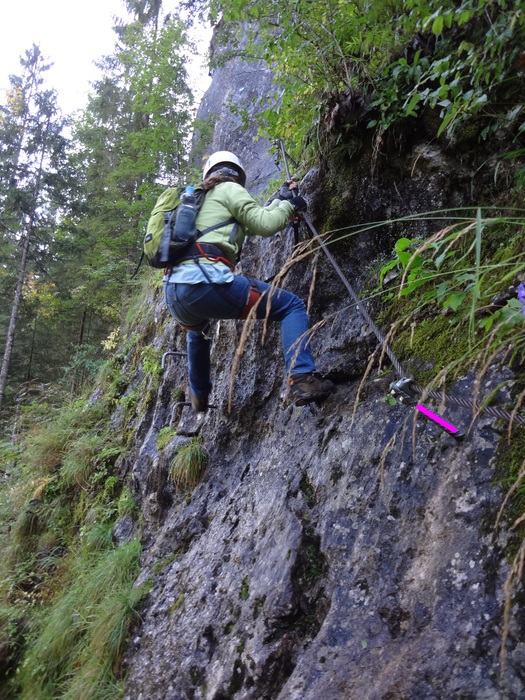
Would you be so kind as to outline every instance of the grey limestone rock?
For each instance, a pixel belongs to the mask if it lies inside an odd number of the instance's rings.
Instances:
[[[287,403],[278,327],[256,324],[247,338],[232,385],[231,371],[243,328],[241,323],[226,320],[216,325],[212,352],[215,407],[195,424],[189,408],[175,408],[174,390],[187,387],[185,358],[172,358],[167,364],[158,396],[137,425],[136,440],[121,473],[129,479],[143,512],[143,562],[137,585],[149,580],[151,588],[126,656],[125,700],[516,700],[525,695],[524,635],[518,616],[512,616],[507,648],[507,671],[501,678],[499,660],[503,618],[503,587],[509,571],[504,530],[493,527],[503,493],[495,482],[495,454],[501,435],[493,419],[477,418],[462,444],[416,416],[411,408],[388,404],[385,391],[392,376],[372,375],[356,395],[370,355],[378,345],[325,258],[319,258],[311,322],[326,321],[311,341],[321,370],[332,373],[339,390],[321,406],[295,408]],[[419,142],[408,148],[404,161],[387,159],[375,170],[372,151],[363,150],[351,175],[340,185],[348,224],[468,201],[472,191],[468,174],[476,168],[459,163],[454,176],[454,155]],[[226,109],[224,100],[266,90],[272,78],[257,67],[248,69],[238,59],[218,70],[201,108],[201,117],[214,112],[219,116],[212,147],[236,150],[248,164],[251,183],[276,175],[269,157]],[[189,494],[178,492],[168,477],[168,458],[155,447],[158,431],[168,424],[191,436],[193,424],[210,456],[202,482]],[[351,247],[332,249],[352,283],[358,287],[377,255],[387,255],[398,231],[386,235],[375,231],[356,238]],[[286,233],[269,240],[252,241],[242,262],[242,271],[263,278],[277,272],[292,250]],[[318,166],[304,182],[316,222],[330,214],[326,197],[326,172]],[[283,284],[304,298],[310,294],[313,267],[311,260],[293,266]],[[184,350],[184,334],[167,323],[155,342],[167,349]],[[447,404],[447,419],[467,429],[472,417],[468,409]],[[449,390],[452,396],[472,396],[475,378],[469,374]],[[156,298],[155,318],[163,318],[162,299]],[[429,232],[420,223],[413,235]],[[496,368],[489,379],[497,382]]]

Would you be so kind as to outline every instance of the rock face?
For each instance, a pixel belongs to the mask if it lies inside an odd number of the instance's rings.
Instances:
[[[208,138],[202,133],[198,133],[194,141],[194,149],[197,154],[196,161],[203,155],[207,155],[220,150],[235,151],[247,171],[247,188],[254,194],[261,192],[272,179],[281,177],[285,180],[285,172],[276,165],[276,158],[269,153],[269,145],[266,139],[256,137],[256,129],[253,118],[260,100],[269,99],[272,92],[272,75],[265,67],[264,62],[250,63],[236,57],[227,61],[224,65],[213,70],[212,81],[201,102],[197,115],[199,119],[208,120],[213,126],[212,138]],[[225,49],[223,42],[224,29],[220,23],[215,31],[212,46],[213,60],[220,61]]]
[[[517,699],[525,695],[524,641],[518,618],[511,621],[505,675],[500,677],[503,589],[509,568],[503,551],[505,536],[493,526],[503,493],[495,484],[495,452],[501,435],[493,419],[479,418],[461,444],[432,424],[415,419],[412,408],[390,405],[384,396],[395,374],[360,381],[377,341],[356,310],[327,260],[320,256],[312,299],[312,322],[325,321],[311,341],[321,371],[331,371],[339,391],[321,406],[297,408],[287,403],[278,327],[255,324],[248,336],[232,383],[231,371],[244,326],[232,321],[217,323],[212,355],[214,370],[213,408],[202,419],[177,404],[176,390],[187,386],[184,356],[167,357],[162,386],[138,423],[132,453],[121,467],[142,508],[144,541],[143,567],[137,586],[149,581],[150,589],[126,656],[126,700],[370,700]],[[456,183],[463,178],[471,185],[464,156],[430,151],[421,141],[408,146],[402,162],[386,162],[373,177],[363,178],[373,154],[364,152],[342,195],[356,205],[346,213],[349,221],[398,207],[409,190],[421,212],[467,199]],[[173,456],[198,433],[210,459],[201,482],[190,494],[176,489],[168,474]],[[290,233],[249,243],[241,269],[263,278],[275,273],[291,251]],[[389,238],[358,239],[338,260],[352,284],[358,284],[374,255],[391,250]],[[185,335],[167,320],[159,295],[150,301],[158,331],[152,344],[163,351],[184,352]],[[283,284],[306,299],[312,290],[313,258],[295,265]],[[217,126],[215,147],[242,151],[247,142]],[[205,101],[207,110],[222,108],[221,68]],[[447,404],[447,419],[466,429],[471,423],[470,411]],[[475,380],[470,374],[451,388],[450,395],[471,397]],[[311,173],[306,187],[312,203],[323,186],[323,173]],[[157,449],[157,433],[168,425],[179,432],[163,450]],[[241,76],[228,75],[227,82],[234,91]],[[495,371],[486,378],[487,387],[500,382]],[[320,202],[318,219],[330,215]]]

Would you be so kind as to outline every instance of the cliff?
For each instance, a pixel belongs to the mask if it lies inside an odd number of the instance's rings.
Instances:
[[[149,290],[139,343],[151,343],[158,357],[169,351],[158,391],[144,393],[131,425],[114,415],[113,430],[132,432],[130,455],[119,462],[119,477],[129,484],[140,506],[143,553],[137,586],[147,585],[148,591],[125,658],[127,700],[238,699],[299,700],[474,698],[520,698],[525,692],[523,629],[518,605],[511,616],[504,674],[500,670],[505,582],[509,576],[508,534],[494,523],[505,492],[498,481],[505,425],[493,418],[447,402],[446,418],[468,431],[460,443],[431,423],[415,419],[413,408],[387,402],[388,384],[396,378],[387,361],[361,383],[377,341],[322,252],[295,263],[282,284],[311,302],[312,325],[324,320],[311,341],[321,371],[337,381],[338,392],[321,406],[297,408],[287,402],[278,327],[253,324],[243,339],[243,324],[226,320],[215,325],[212,357],[214,369],[213,409],[200,418],[180,403],[187,386],[184,335],[166,315],[159,290]],[[348,226],[498,199],[498,178],[483,152],[468,143],[429,142],[427,133],[406,132],[401,146],[377,153],[370,137],[363,135],[359,157],[348,158],[344,171],[322,163],[304,178],[303,189],[317,226]],[[276,177],[277,168],[224,106],[224,96],[240,101],[267,86],[270,77],[260,69],[248,71],[238,59],[214,72],[212,86],[203,100],[202,115],[218,114],[211,148],[233,150],[247,163],[252,185]],[[395,224],[363,233],[330,247],[349,280],[358,290],[371,278],[399,235],[426,236],[436,229],[431,221]],[[265,279],[279,271],[293,251],[292,234],[283,232],[270,241],[251,240],[241,263],[242,272]],[[494,362],[476,387],[476,373],[469,370],[447,387],[447,396],[470,399],[479,388],[484,396],[511,372]],[[207,465],[197,486],[186,489],[171,478],[177,456],[188,446],[196,446]],[[421,341],[428,358],[423,362],[416,347],[404,358],[411,368],[440,369],[444,363],[430,337]],[[148,379],[130,369],[137,356],[131,350],[121,372],[133,381]]]

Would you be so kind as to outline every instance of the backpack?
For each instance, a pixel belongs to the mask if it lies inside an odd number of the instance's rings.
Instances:
[[[175,238],[174,229],[177,209],[181,201],[181,196],[186,189],[183,185],[166,190],[160,195],[150,216],[143,244],[143,255],[151,267],[161,269],[171,266],[183,258],[186,251],[204,232],[195,231],[195,235],[181,239]],[[202,187],[198,186],[194,188],[196,212],[200,210],[206,194]],[[161,252],[163,242],[169,240],[169,254],[167,258]]]

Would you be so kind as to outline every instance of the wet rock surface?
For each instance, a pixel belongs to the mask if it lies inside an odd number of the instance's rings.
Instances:
[[[321,371],[332,375],[339,390],[322,405],[298,408],[288,404],[278,326],[253,325],[232,382],[232,371],[244,324],[228,321],[216,325],[213,347],[214,387],[211,399],[216,408],[199,418],[188,408],[175,408],[177,390],[187,387],[185,358],[172,356],[167,362],[160,391],[138,425],[131,455],[121,468],[142,508],[144,553],[139,585],[149,582],[150,589],[126,656],[126,700],[441,700],[445,698],[515,700],[525,695],[524,639],[517,620],[511,620],[506,674],[500,678],[499,654],[503,619],[503,588],[509,569],[505,554],[506,535],[493,527],[503,493],[495,482],[495,453],[501,434],[493,419],[479,418],[461,444],[423,419],[414,424],[413,409],[388,404],[385,390],[396,375],[373,375],[358,388],[377,341],[357,312],[327,261],[320,257],[312,300],[312,324],[325,320],[311,341]],[[360,176],[370,164],[357,163],[355,180],[346,182],[346,200],[356,203],[348,218],[387,213],[392,201],[400,211],[404,193],[412,192],[411,206],[427,211],[462,199],[460,189],[444,188],[453,155],[433,152],[422,141],[407,151],[403,165],[398,162],[368,180]],[[178,441],[188,441],[199,433],[210,459],[201,483],[190,494],[176,490],[168,474]],[[292,250],[291,234],[283,233],[271,240],[250,241],[240,268],[263,279],[277,272]],[[374,233],[373,246],[363,237],[347,250],[333,248],[352,284],[359,285],[375,255],[389,253],[391,240]],[[154,345],[165,350],[184,351],[185,335],[166,319],[158,296],[151,309],[159,325]],[[311,292],[313,258],[294,266],[283,284],[306,300]],[[447,419],[466,429],[472,420],[468,410],[447,405]],[[157,449],[157,432],[168,425],[182,433],[164,450]],[[475,378],[469,375],[449,390],[452,395],[472,396]],[[323,172],[312,172],[305,187],[313,201],[323,185]],[[216,147],[234,148],[230,140],[216,132]],[[242,78],[229,75],[232,91]],[[467,178],[465,165],[453,182]],[[328,214],[319,202],[317,220]]]
[[[199,418],[188,407],[174,413],[161,400],[186,383],[184,357],[168,361],[159,398],[138,431],[143,437],[127,467],[144,516],[144,566],[137,585],[149,581],[151,588],[141,613],[142,622],[127,653],[127,700],[202,698],[290,699],[347,698],[519,698],[523,692],[522,641],[511,633],[505,682],[499,676],[503,591],[508,568],[503,551],[504,539],[493,527],[502,494],[494,484],[494,454],[500,435],[491,421],[480,417],[462,444],[429,423],[418,419],[413,444],[413,410],[388,404],[384,395],[390,377],[367,381],[353,417],[359,379],[341,375],[337,393],[320,406],[298,408],[287,404],[277,328],[271,328],[262,346],[262,323],[254,326],[235,376],[231,414],[227,408],[233,358],[243,325],[225,321],[214,342],[214,409]],[[177,492],[167,474],[172,447],[158,453],[154,436],[168,424],[200,434],[210,458],[203,480],[191,494]],[[342,364],[354,362],[353,347],[359,352],[362,327],[353,317],[341,313],[327,334],[322,328],[314,338],[315,354],[322,360],[338,352]],[[449,407],[447,419],[467,429],[471,416],[466,409]],[[181,349],[185,337],[170,324],[164,342]],[[463,397],[473,391],[473,377],[468,377],[452,390]],[[355,333],[355,347],[345,336],[345,329]]]

